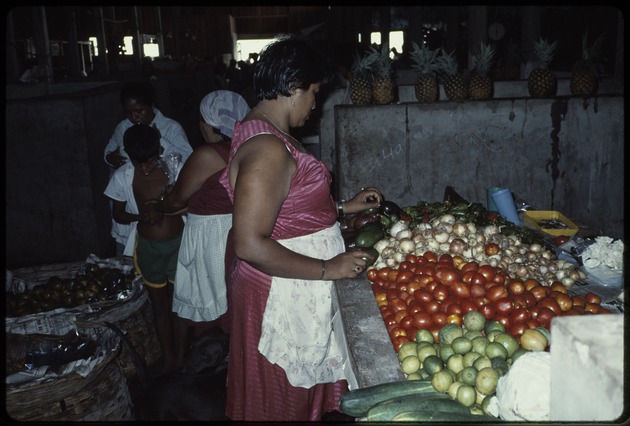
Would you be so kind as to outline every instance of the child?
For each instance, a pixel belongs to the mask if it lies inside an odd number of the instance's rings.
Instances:
[[[104,193],[113,200],[113,219],[121,224],[136,224],[138,232],[132,232],[130,239],[135,240],[134,261],[137,273],[143,276],[153,310],[156,332],[164,354],[163,363],[160,373],[165,374],[174,371],[177,367],[175,348],[181,345],[173,331],[173,324],[175,315],[172,311],[173,286],[180,244],[184,226],[184,221],[181,215],[164,216],[160,221],[150,220],[148,216],[137,208],[147,201],[159,198],[168,182],[168,177],[160,162],[161,147],[159,130],[145,124],[136,124],[125,131],[123,140],[125,149],[131,161],[119,167],[112,176]]]

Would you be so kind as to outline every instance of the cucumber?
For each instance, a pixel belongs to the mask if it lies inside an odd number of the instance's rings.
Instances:
[[[400,412],[391,419],[394,421],[419,422],[430,422],[428,421],[441,422],[501,422],[501,420],[491,416],[455,413],[431,410],[419,410],[415,411]]]
[[[371,407],[380,402],[396,397],[413,394],[438,394],[433,388],[430,380],[410,380],[384,383],[363,388],[355,389],[343,395],[340,400],[340,410],[345,414],[355,417],[362,417],[366,415]]]
[[[446,394],[436,392],[435,394],[426,394],[408,395],[387,400],[379,403],[375,405],[368,410],[367,421],[391,421],[398,414],[402,412],[429,410],[463,414],[471,416],[469,409],[457,401],[452,399]]]
[[[361,248],[365,248],[372,247],[375,243],[379,241],[385,237],[385,232],[382,228],[380,224],[374,223],[368,223],[361,228],[355,238],[355,243],[357,247]]]

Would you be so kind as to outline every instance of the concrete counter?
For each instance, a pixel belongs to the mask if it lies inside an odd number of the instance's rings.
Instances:
[[[356,384],[349,382],[351,389],[355,387],[363,388],[382,383],[407,380],[401,370],[400,365],[379,310],[368,279],[362,274],[358,278],[335,281],[335,287],[340,309],[340,319],[343,326],[345,342],[349,352],[349,360],[356,379]]]

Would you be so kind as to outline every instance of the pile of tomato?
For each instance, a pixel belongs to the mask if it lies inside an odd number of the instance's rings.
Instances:
[[[446,323],[462,324],[462,318],[470,310],[480,311],[487,320],[496,320],[502,323],[507,331],[519,340],[525,330],[541,326],[550,329],[552,318],[556,316],[611,313],[601,305],[601,298],[593,292],[582,295],[569,295],[566,287],[559,281],[553,282],[551,286],[544,286],[534,279],[511,278],[502,268],[466,261],[460,257],[447,254],[439,255],[429,251],[419,256],[410,254],[395,268],[368,269],[367,275],[392,342],[396,351],[406,342],[414,341],[417,329],[430,329],[437,343],[439,329]]]

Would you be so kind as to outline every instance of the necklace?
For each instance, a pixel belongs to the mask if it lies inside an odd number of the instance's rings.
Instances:
[[[257,108],[258,107],[253,107],[254,111],[255,110],[262,115],[279,131],[286,136],[294,140],[296,140],[295,138],[288,133],[284,131],[268,116],[262,111]]]

